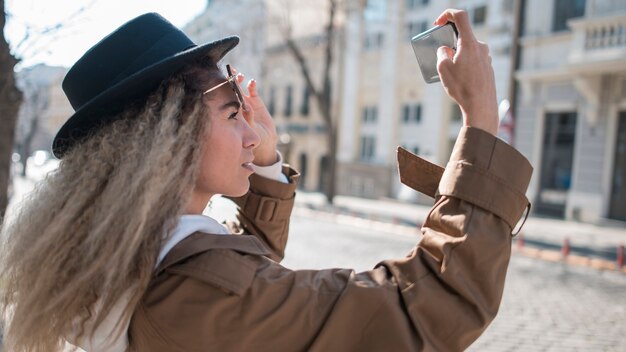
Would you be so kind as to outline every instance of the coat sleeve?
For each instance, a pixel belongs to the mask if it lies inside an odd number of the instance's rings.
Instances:
[[[372,270],[359,273],[346,269],[292,271],[262,256],[225,249],[215,249],[177,266],[168,269],[145,298],[132,326],[138,341],[155,344],[160,340],[168,346],[178,345],[181,351],[219,350],[296,351],[463,351],[482,333],[494,318],[500,305],[511,248],[511,232],[528,203],[524,194],[532,172],[530,164],[520,153],[482,130],[463,128],[439,184],[436,201],[422,228],[423,238],[405,258],[383,261]],[[244,209],[242,219],[253,216]],[[141,333],[146,326],[153,332]],[[275,244],[273,248],[282,248],[282,244]],[[257,223],[250,221],[256,231]]]
[[[289,183],[286,184],[254,174],[250,176],[250,188],[248,193],[241,197],[229,197],[237,206],[238,211],[237,216],[238,223],[228,224],[231,229],[240,230],[245,235],[252,235],[258,238],[272,253],[269,257],[276,261],[281,261],[284,256],[284,252],[288,237],[289,222],[295,198],[295,191],[300,175],[293,169],[285,165],[282,172],[287,176]]]
[[[400,294],[403,305],[417,334],[429,349],[454,351],[465,349],[483,332],[496,315],[501,301],[511,248],[511,233],[529,203],[525,195],[532,172],[532,167],[525,157],[504,142],[481,130],[467,127],[461,131],[439,185],[437,200],[422,228],[423,239],[408,257],[398,260],[389,260],[379,264],[392,276]]]
[[[512,147],[480,129],[464,128],[459,136],[438,187],[438,195],[422,229],[423,239],[406,258],[384,261],[371,271],[356,273],[350,270],[293,271],[274,265],[260,265],[251,288],[243,298],[253,305],[248,314],[273,322],[269,325],[259,324],[249,328],[254,331],[277,328],[284,332],[310,331],[309,340],[302,346],[310,350],[401,350],[462,351],[475,341],[496,316],[501,300],[511,248],[511,232],[529,204],[525,194],[532,172],[531,164]],[[294,313],[306,322],[301,326],[288,317]]]

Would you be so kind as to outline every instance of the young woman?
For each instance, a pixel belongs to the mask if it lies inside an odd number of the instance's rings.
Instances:
[[[474,38],[466,12],[447,9],[435,23],[455,22],[459,31],[458,51],[440,47],[438,67],[445,90],[462,108],[465,123],[445,171],[400,149],[399,154],[400,175],[404,183],[437,198],[423,228],[424,238],[406,258],[385,261],[369,272],[357,273],[350,270],[292,271],[277,264],[283,256],[298,174],[281,163],[274,125],[257,92],[254,80],[247,85],[249,95],[243,94],[237,84],[243,79],[228,68],[225,76],[216,65],[239,40],[232,37],[198,47],[158,14],[143,15],[122,26],[87,52],[70,70],[62,86],[76,111],[56,135],[53,150],[61,160],[59,169],[46,179],[3,231],[1,282],[6,347],[12,351],[52,351],[69,341],[90,351],[138,350],[143,351],[237,351],[462,350],[474,341],[494,318],[500,302],[510,251],[510,234],[528,203],[524,195],[532,169],[524,157],[494,136],[498,127],[494,80],[487,47]],[[239,207],[238,222],[227,228],[201,213],[214,194],[229,195]]]

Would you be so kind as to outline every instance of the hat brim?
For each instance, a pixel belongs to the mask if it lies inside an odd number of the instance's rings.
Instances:
[[[161,82],[179,70],[187,64],[201,57],[208,57],[217,63],[231,50],[238,44],[240,38],[233,36],[206,44],[192,47],[168,58],[160,61],[133,74],[98,95],[83,105],[67,120],[55,136],[52,147],[53,154],[58,158],[62,157],[76,142],[86,137],[89,132],[83,131],[93,131],[100,125],[105,125],[115,119],[115,113],[120,112],[129,104],[147,96],[158,87]]]

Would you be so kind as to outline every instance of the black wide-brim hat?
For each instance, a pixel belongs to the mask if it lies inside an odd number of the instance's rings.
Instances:
[[[170,77],[186,65],[201,57],[207,57],[217,63],[232,49],[238,44],[239,38],[235,36],[225,38],[206,44],[198,46],[179,29],[157,13],[148,13],[131,20],[123,25],[103,39],[85,53],[71,68],[64,79],[62,87],[75,112],[60,129],[54,139],[52,149],[55,156],[60,158],[75,144],[92,133],[98,128],[112,122],[116,115],[130,104],[144,99],[159,86],[161,82]]]

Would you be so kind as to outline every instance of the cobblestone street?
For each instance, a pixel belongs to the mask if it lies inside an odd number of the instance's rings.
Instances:
[[[473,351],[626,351],[624,336],[626,329],[626,275],[613,272],[600,272],[592,269],[567,266],[562,264],[514,255],[510,266],[503,300],[500,312],[485,334],[468,350]]]
[[[616,272],[604,272],[584,267],[568,266],[561,263],[549,262],[514,254],[509,269],[502,306],[496,319],[481,338],[470,347],[470,351],[626,351],[624,335],[626,331],[626,275]],[[358,271],[372,268],[379,260],[402,256],[416,243],[418,237],[388,233],[373,233],[369,229],[333,223],[322,220],[295,216],[292,221],[290,239],[284,264],[294,269],[303,268],[351,267]]]

